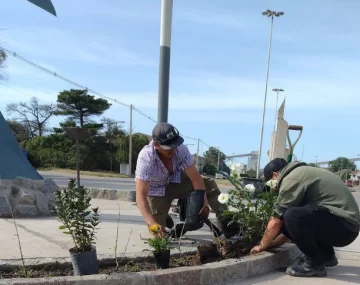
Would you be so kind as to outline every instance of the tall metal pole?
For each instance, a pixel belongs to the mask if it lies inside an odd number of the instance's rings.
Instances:
[[[270,38],[268,54],[267,68],[266,77],[265,89],[264,102],[262,120],[261,132],[260,139],[259,154],[258,159],[256,175],[256,178],[259,178],[260,162],[261,162],[262,148],[263,138],[264,124],[266,107],[267,93],[268,82],[269,72],[270,63],[271,51],[272,40],[273,22],[273,17],[272,15],[271,19]]]
[[[76,161],[77,177],[77,186],[79,189],[80,185],[80,168],[79,164],[80,158],[80,151],[79,142],[79,138],[76,138]]]
[[[218,160],[217,169],[219,172],[220,160],[220,149],[218,149]]]
[[[260,164],[261,164],[262,146],[263,141],[264,123],[265,118],[266,104],[267,95],[268,83],[269,74],[270,62],[271,52],[272,42],[273,22],[274,16],[278,17],[283,15],[285,13],[281,12],[277,12],[268,10],[262,13],[265,15],[272,18],[271,19],[270,35],[269,46],[268,54],[267,67],[266,78],[265,89],[264,102],[262,120],[261,132],[260,136],[259,153],[258,157],[256,174],[256,178],[259,178]]]
[[[110,140],[110,170],[112,173],[112,145],[111,147],[112,142]]]
[[[129,138],[129,164],[128,175],[130,176],[132,173],[132,115],[133,105],[130,105],[130,121]]]
[[[199,150],[200,144],[200,140],[198,137],[197,152],[196,167],[197,170],[200,171],[199,168]]]
[[[169,92],[170,64],[171,35],[172,24],[172,20],[173,0],[162,0],[161,11],[160,53],[159,72],[159,83],[158,106],[158,122],[168,122],[168,114]]]

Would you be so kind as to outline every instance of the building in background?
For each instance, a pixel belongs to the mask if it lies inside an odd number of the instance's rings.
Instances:
[[[198,168],[199,173],[203,173],[203,169],[205,164],[205,158],[201,156],[199,156],[199,160],[197,170]],[[193,162],[196,166],[197,162],[197,154],[194,154],[192,156]]]

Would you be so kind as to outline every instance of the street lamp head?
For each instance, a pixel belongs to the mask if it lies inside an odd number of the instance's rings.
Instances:
[[[281,92],[285,91],[282,89],[276,88],[271,91],[277,92]]]
[[[284,15],[284,12],[279,12],[273,11],[269,9],[268,9],[261,14],[268,17],[275,17],[273,16],[279,17]]]

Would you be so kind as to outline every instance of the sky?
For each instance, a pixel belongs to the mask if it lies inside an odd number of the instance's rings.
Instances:
[[[296,158],[308,162],[330,160],[340,156],[352,158],[360,154],[358,141],[360,136],[357,130],[359,101],[358,86],[360,75],[360,19],[358,15],[360,2],[356,0],[289,1],[285,0],[228,0],[224,1],[208,0],[175,0],[173,10],[169,111],[169,122],[175,125],[185,137],[185,142],[193,154],[197,149],[197,141],[189,138],[201,139],[200,152],[207,151],[207,145],[218,147],[227,155],[248,153],[259,149],[271,20],[260,14],[267,9],[283,11],[286,15],[274,19],[273,36],[264,131],[262,167],[268,162],[267,152],[275,121],[276,95],[271,89],[280,88],[286,90],[278,96],[280,104],[286,96],[285,118],[289,124],[304,126],[303,134],[295,149]],[[137,109],[157,120],[161,0],[148,0],[127,1],[123,0],[52,0],[58,16],[53,16],[24,0],[12,0],[2,4],[0,15],[0,45],[25,58],[104,95],[126,104],[133,104]],[[59,92],[76,87],[29,65],[9,55],[5,70],[8,80],[0,84],[0,111],[8,118],[15,117],[6,113],[6,104],[29,100],[33,96],[37,97],[44,103],[55,103]],[[112,107],[103,115],[119,121],[125,121],[124,127],[129,130],[129,108],[111,101]],[[150,134],[155,123],[135,111],[133,117],[133,131]],[[55,117],[50,120],[50,126],[55,126],[65,118]],[[237,161],[248,161],[244,158]]]

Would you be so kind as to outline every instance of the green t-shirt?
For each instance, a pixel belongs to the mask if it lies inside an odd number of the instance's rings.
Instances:
[[[308,166],[304,163],[292,162],[281,171],[278,181],[279,191],[279,195],[276,202],[274,211],[276,216],[282,217],[287,209],[291,207],[297,207],[312,204],[322,206],[326,208],[333,214],[343,219],[349,223],[351,229],[357,229],[360,224],[360,217],[359,206],[354,198],[352,194],[342,180],[335,174],[327,170]]]

